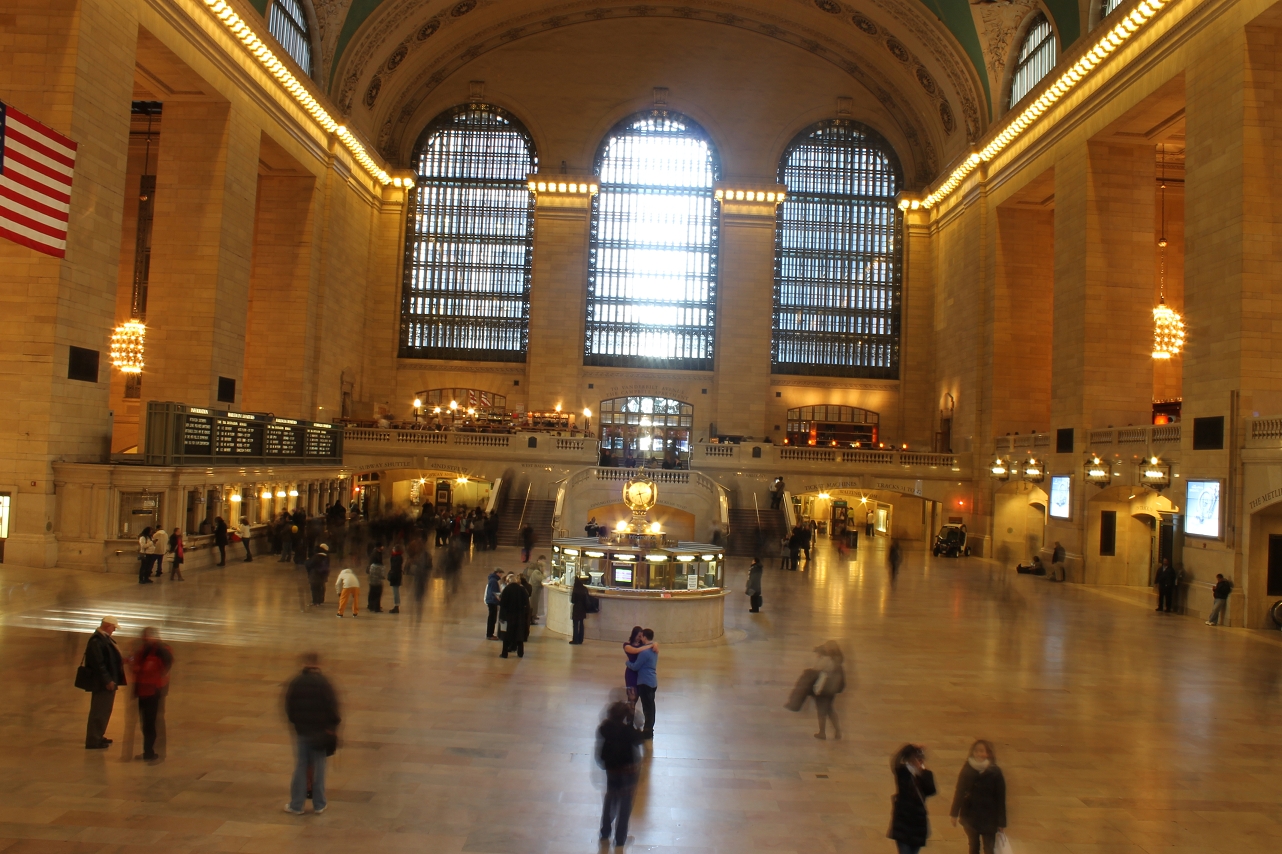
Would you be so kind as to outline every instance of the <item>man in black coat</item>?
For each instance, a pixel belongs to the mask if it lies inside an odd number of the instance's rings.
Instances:
[[[1174,595],[1177,583],[1177,574],[1170,562],[1169,558],[1162,558],[1161,564],[1154,576],[1154,582],[1158,590],[1158,601],[1156,610],[1170,613],[1173,609]]]
[[[524,641],[528,633],[529,597],[522,585],[510,580],[499,596],[499,614],[506,627],[502,632],[503,645],[500,657],[507,658],[510,651],[515,650],[520,658],[524,656]]]
[[[77,679],[77,686],[91,693],[91,703],[88,717],[85,747],[90,750],[107,748],[113,741],[104,737],[112,712],[117,689],[126,685],[126,680],[122,656],[112,636],[119,624],[115,617],[106,616],[102,618],[100,626],[88,640],[84,654],[87,682]]]
[[[321,543],[317,546],[315,555],[308,559],[305,565],[313,605],[320,605],[324,604],[325,587],[327,586],[330,569],[329,548],[327,544]]]
[[[640,755],[639,746],[643,735],[632,725],[630,705],[617,701],[609,707],[606,718],[597,729],[596,758],[599,766],[607,772],[607,787],[604,799],[600,833],[601,841],[609,840],[613,829],[615,845],[620,847],[625,844],[638,774]]]
[[[315,652],[303,655],[303,670],[290,682],[285,695],[286,716],[295,729],[296,766],[292,777],[290,802],[284,807],[285,811],[295,815],[302,814],[305,800],[311,797],[314,812],[318,814],[326,810],[325,781],[325,766],[327,757],[337,749],[337,728],[341,720],[336,694],[332,685],[319,669],[319,657]]]

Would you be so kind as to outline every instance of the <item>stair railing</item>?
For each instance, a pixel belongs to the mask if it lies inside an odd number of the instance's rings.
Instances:
[[[527,484],[527,491],[524,500],[519,522],[518,523],[518,532],[522,530],[524,519],[528,505],[529,497],[532,484]]]

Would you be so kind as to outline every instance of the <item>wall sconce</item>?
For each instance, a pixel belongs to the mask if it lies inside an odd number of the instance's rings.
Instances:
[[[261,494],[261,498],[265,500],[269,500],[273,497],[273,493],[269,490],[264,490]]]
[[[1000,457],[997,457],[992,463],[990,467],[990,474],[993,479],[1003,481],[1008,481],[1010,474],[1008,462]]]
[[[1044,463],[1030,456],[1022,465],[1022,472],[1023,480],[1030,483],[1040,483],[1044,481],[1045,473]]]
[[[242,501],[242,495],[238,492],[234,492],[229,496],[229,500],[234,503],[238,503]]]
[[[287,493],[283,490],[279,490],[275,493],[277,498],[287,498]]]
[[[289,497],[296,497],[300,494],[297,489],[290,489],[288,492]]]
[[[1093,483],[1101,487],[1109,485],[1112,479],[1111,469],[1111,465],[1103,461],[1097,456],[1093,456],[1084,467],[1085,481],[1089,483]]]
[[[1160,491],[1171,484],[1171,468],[1170,464],[1162,462],[1158,457],[1154,456],[1140,465],[1140,481],[1145,486]]]

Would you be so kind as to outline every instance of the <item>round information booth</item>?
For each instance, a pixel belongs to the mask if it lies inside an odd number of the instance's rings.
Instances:
[[[642,476],[625,483],[622,498],[633,513],[632,522],[620,521],[614,530],[595,537],[553,539],[552,571],[544,586],[547,596],[547,629],[567,636],[572,634],[570,594],[576,577],[582,577],[599,604],[599,611],[589,614],[585,624],[584,638],[624,642],[635,625],[651,628],[662,643],[686,643],[716,639],[724,635],[724,548],[715,545],[674,541],[664,534],[658,523],[648,523],[647,514],[657,500],[657,485]]]

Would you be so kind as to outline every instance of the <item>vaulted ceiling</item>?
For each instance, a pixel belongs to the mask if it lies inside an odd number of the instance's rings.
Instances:
[[[329,91],[350,124],[360,129],[392,163],[404,162],[407,142],[418,133],[434,91],[492,52],[542,44],[564,52],[569,42],[547,40],[546,35],[577,27],[597,29],[618,40],[621,22],[634,21],[639,38],[661,36],[691,44],[716,42],[720,31],[743,46],[756,45],[776,63],[817,70],[816,61],[848,76],[850,87],[866,94],[912,152],[914,184],[928,180],[980,135],[997,112],[1002,87],[1021,24],[1039,7],[1050,11],[1063,50],[1079,38],[1084,17],[1076,0],[676,0],[669,3],[644,0],[312,0],[317,34],[316,77]],[[670,35],[686,26],[688,39]]]

